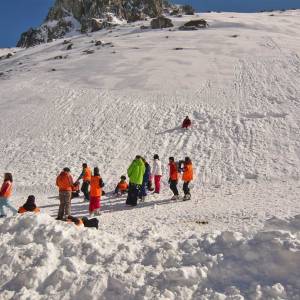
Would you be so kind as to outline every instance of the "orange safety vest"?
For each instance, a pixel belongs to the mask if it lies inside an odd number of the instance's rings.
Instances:
[[[88,167],[84,169],[83,181],[87,181],[90,182],[91,180],[91,169]]]
[[[128,183],[126,182],[119,182],[118,187],[119,190],[122,191],[126,191],[128,188]]]
[[[11,182],[7,180],[8,181],[5,181],[2,185],[1,191],[2,189],[4,186],[4,185],[8,185],[8,187],[5,192],[2,196],[2,197],[7,198],[9,198],[11,196],[12,192],[12,182]]]
[[[31,211],[27,211],[24,207],[20,207],[18,211],[18,213],[22,214],[26,212],[30,212]],[[40,209],[39,208],[36,208],[31,212],[38,213],[40,212]]]
[[[193,180],[193,170],[192,163],[185,163],[184,166],[184,171],[182,176],[182,180],[185,182],[189,182],[189,181]]]
[[[72,191],[73,184],[73,180],[71,175],[70,175],[66,172],[61,172],[57,178],[56,180],[56,184],[59,188],[59,191]]]
[[[102,190],[100,185],[100,181],[101,177],[99,176],[93,176],[91,177],[90,192],[90,196],[93,197],[100,197],[102,193]]]
[[[175,162],[171,162],[173,163],[169,163],[170,171],[170,179],[173,180],[178,180],[178,173],[177,166]]]

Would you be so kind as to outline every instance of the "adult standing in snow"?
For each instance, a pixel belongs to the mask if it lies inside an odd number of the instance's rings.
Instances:
[[[152,175],[154,178],[155,189],[154,193],[160,193],[160,182],[162,175],[162,169],[161,162],[159,158],[158,154],[155,154],[153,158],[154,160],[153,162]]]
[[[129,185],[128,194],[126,202],[127,205],[136,206],[137,204],[137,200],[139,192],[140,186],[141,186],[143,182],[143,178],[145,171],[145,165],[141,158],[138,154],[130,165],[127,171],[127,172],[129,179]]]
[[[82,179],[83,181],[81,189],[82,193],[83,191],[84,197],[84,201],[89,201],[89,187],[91,180],[91,173],[92,173],[90,168],[88,167],[87,163],[83,163],[82,166],[82,172],[76,181],[77,182]]]
[[[146,190],[148,183],[150,179],[151,174],[151,170],[150,166],[147,161],[143,158],[141,159],[143,160],[145,167],[145,172],[143,177],[143,181],[140,189],[139,196],[139,197],[143,203],[145,200],[146,195],[147,197],[147,192]]]
[[[99,172],[99,168],[97,167],[95,167],[93,176],[91,176],[90,196],[89,212],[91,217],[95,214],[98,215],[100,214],[100,201],[102,193],[102,187],[104,187],[104,184]]]
[[[63,220],[64,214],[66,217],[71,214],[71,200],[73,183],[73,179],[70,173],[70,169],[66,167],[63,170],[58,176],[56,180],[56,185],[58,186],[59,190],[59,198],[60,202],[57,220]]]
[[[190,127],[191,127],[191,121],[187,115],[182,124],[182,128],[187,129]]]
[[[12,184],[13,180],[12,175],[11,173],[4,173],[4,179],[3,183],[1,187],[0,194],[0,217],[6,217],[5,210],[4,212],[4,207],[5,207],[9,208],[15,215],[17,212],[17,210],[10,204],[9,199],[12,193]]]
[[[178,200],[179,198],[179,193],[177,188],[178,180],[178,170],[177,165],[175,161],[174,157],[169,157],[169,180],[170,188],[173,193],[173,198],[172,196],[171,200]]]
[[[184,183],[183,185],[184,197],[183,199],[184,201],[192,199],[191,198],[190,190],[189,188],[189,184],[193,179],[193,168],[191,159],[189,157],[185,157],[183,171],[182,179]]]

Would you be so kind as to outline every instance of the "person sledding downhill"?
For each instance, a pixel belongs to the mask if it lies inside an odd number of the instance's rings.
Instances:
[[[82,172],[76,181],[76,184],[80,180],[82,179],[83,181],[81,189],[82,193],[83,191],[84,197],[84,201],[89,201],[89,187],[91,179],[91,170],[86,163],[83,163],[82,166]]]
[[[123,175],[120,177],[120,181],[117,185],[114,192],[116,194],[119,196],[128,192],[128,183],[126,181],[126,177],[127,176]]]
[[[56,182],[57,187],[58,185],[59,191],[59,197],[60,203],[59,208],[58,215],[56,219],[59,220],[63,220],[64,216],[66,216],[66,217],[71,214],[71,200],[73,183],[73,179],[70,173],[70,169],[66,167],[63,170],[57,177]]]
[[[141,158],[141,156],[137,155],[136,157],[130,165],[127,171],[127,172],[129,179],[129,185],[128,194],[126,202],[126,205],[135,206],[137,205],[137,200],[139,192],[140,186],[141,186],[143,182],[143,178],[145,171],[145,165]]]
[[[13,180],[12,175],[11,173],[5,173],[4,175],[4,179],[3,183],[1,187],[0,194],[0,216],[1,218],[6,217],[6,215],[4,211],[4,207],[5,207],[9,208],[15,215],[17,212],[17,210],[10,204],[9,199],[12,193],[12,184]]]
[[[191,198],[190,190],[189,188],[189,184],[193,179],[193,168],[191,159],[189,157],[185,157],[183,171],[182,179],[184,183],[183,186],[184,196],[183,201],[190,200]]]
[[[173,193],[173,198],[172,196],[171,200],[178,200],[179,198],[179,193],[177,187],[179,175],[177,165],[175,161],[174,157],[169,157],[169,180],[170,188]]]
[[[187,115],[182,124],[182,128],[185,129],[189,129],[187,128],[191,127],[191,121]]]
[[[93,176],[91,176],[90,189],[90,199],[89,210],[90,216],[91,218],[94,214],[99,216],[100,212],[100,203],[102,192],[102,187],[104,187],[104,184],[99,172],[99,168],[95,166]]]
[[[18,209],[18,213],[22,214],[28,212],[40,213],[40,209],[36,206],[35,200],[35,196],[33,195],[29,195],[31,196],[28,196],[27,200],[23,206],[22,206]]]
[[[141,159],[143,160],[145,167],[145,171],[144,173],[142,185],[141,185],[139,193],[139,199],[142,201],[140,202],[144,202],[147,195],[147,189],[146,191],[151,175],[151,170],[150,166],[147,161],[143,158]]]

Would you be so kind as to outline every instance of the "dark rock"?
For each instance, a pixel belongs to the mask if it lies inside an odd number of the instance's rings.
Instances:
[[[163,16],[160,16],[152,20],[151,23],[151,28],[153,29],[157,29],[173,27],[174,26],[171,20],[170,19]]]
[[[96,51],[89,49],[87,50],[82,51],[87,54],[92,54]]]
[[[179,29],[179,30],[188,31],[198,30],[199,28],[195,26],[188,26],[182,25],[184,26],[180,26]]]
[[[63,43],[64,45],[73,43],[70,41],[72,40],[64,40]]]
[[[0,77],[5,75],[4,74],[3,72],[0,72]]]
[[[233,35],[232,35],[229,37],[236,38],[240,35],[235,34]]]
[[[200,28],[204,28],[208,27],[208,24],[206,20],[202,19],[194,19],[196,20],[192,20],[184,24],[183,26],[187,27],[194,26]]]
[[[145,30],[145,29],[149,29],[149,26],[142,25],[141,27],[140,25],[140,29]]]
[[[194,15],[195,11],[195,9],[190,5],[172,5],[169,7],[169,11],[170,15],[180,17],[178,16],[187,15]]]
[[[56,71],[56,69],[54,68],[52,68],[51,71]]]
[[[180,8],[182,8],[183,14],[188,15],[194,15],[195,11],[195,9],[190,5],[184,5]]]
[[[113,42],[106,42],[108,43],[104,43],[103,46],[106,46],[113,47],[115,46],[111,43]]]
[[[91,25],[90,23],[91,29],[91,31],[94,32],[101,30],[103,27],[103,22],[100,21],[94,18],[92,19],[91,20]]]
[[[177,47],[172,50],[183,50],[183,48],[181,47]]]
[[[103,44],[101,40],[99,40],[95,42],[95,46],[101,46]]]
[[[58,60],[59,59],[63,59],[63,56],[61,55],[57,55],[59,56],[56,56],[52,59]]]
[[[68,45],[66,49],[67,50],[71,50],[73,46],[73,44],[72,43]]]
[[[13,56],[13,54],[12,53],[8,53],[6,56],[7,59]]]

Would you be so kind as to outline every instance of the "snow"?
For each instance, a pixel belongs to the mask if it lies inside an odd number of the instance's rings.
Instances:
[[[141,30],[140,25],[149,25],[149,21],[126,24],[86,35],[72,36],[72,50],[60,40],[27,49],[18,49],[11,58],[0,60],[0,128],[1,173],[11,171],[14,176],[14,193],[11,201],[16,206],[22,205],[30,193],[35,195],[43,214],[12,217],[0,221],[1,246],[0,263],[0,291],[3,299],[50,299],[54,298],[77,299],[263,299],[299,299],[299,279],[300,151],[299,115],[300,111],[300,41],[298,37],[300,10],[293,11],[251,14],[225,13],[200,14],[210,25],[208,29],[195,31],[178,31],[177,27],[194,17],[172,18],[175,28],[160,30]],[[106,184],[99,230],[81,228],[55,221],[58,205],[55,177],[63,167],[70,167],[74,177],[78,176],[83,162],[98,167]],[[135,209],[124,207],[125,197],[114,198],[110,193],[137,153],[151,161],[156,152],[161,157],[163,170],[162,194],[150,196]],[[176,161],[190,155],[196,174],[192,187],[192,200],[185,202],[170,201],[171,193],[168,187],[168,156],[175,156]],[[86,216],[88,205],[79,198],[72,201],[72,215]],[[193,120],[192,130],[184,131],[179,127],[186,114]],[[103,41],[102,46],[94,46],[97,40]],[[11,51],[0,49],[3,55]],[[88,55],[85,50],[94,50]]]
[[[28,214],[7,219],[0,224],[1,244],[0,264],[1,274],[2,299],[23,299],[30,295],[31,299],[46,299],[53,297],[72,299],[154,299],[226,299],[226,297],[237,297],[234,299],[297,299],[300,291],[299,275],[300,245],[300,215],[285,220],[285,230],[270,229],[273,223],[284,221],[278,219],[266,222],[268,229],[263,229],[252,235],[225,231],[202,235],[196,232],[184,238],[178,239],[162,238],[158,232],[159,221],[147,230],[137,230],[125,236],[81,227],[57,221],[45,214]],[[17,274],[9,270],[18,270]]]

